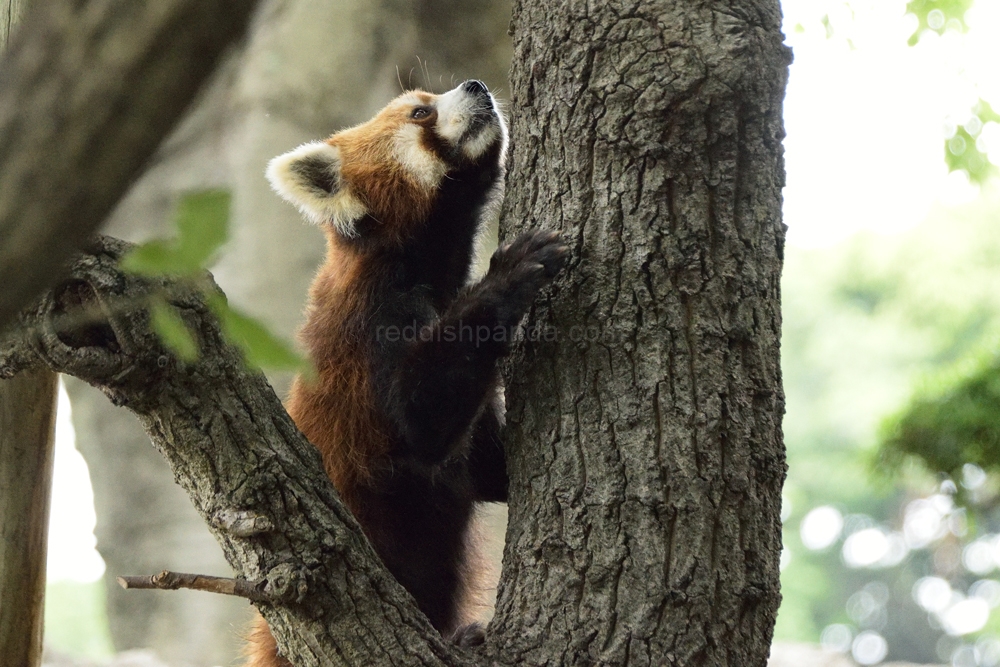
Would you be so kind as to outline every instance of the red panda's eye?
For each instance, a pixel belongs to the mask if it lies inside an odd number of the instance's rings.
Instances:
[[[417,120],[425,118],[431,114],[431,109],[428,107],[416,107],[411,113],[411,118]]]

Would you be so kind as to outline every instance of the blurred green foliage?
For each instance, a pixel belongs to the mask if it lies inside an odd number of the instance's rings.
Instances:
[[[824,14],[820,20],[824,28],[826,37],[827,39],[831,39],[834,35],[834,29],[830,19],[829,14]]]
[[[243,351],[246,362],[253,367],[280,370],[307,370],[307,363],[290,346],[272,333],[261,322],[231,306],[212,285],[205,272],[217,258],[218,251],[228,238],[230,194],[219,189],[188,193],[180,199],[175,215],[177,235],[173,240],[155,239],[139,245],[122,260],[122,269],[149,277],[167,276],[176,280],[187,281],[202,290],[208,306],[219,319],[224,335],[230,343],[236,345]],[[196,333],[189,328],[178,311],[162,293],[153,296],[148,306],[153,327],[167,348],[184,362],[197,360],[199,349]]]
[[[956,127],[954,133],[945,140],[945,159],[950,171],[963,170],[968,174],[970,181],[981,185],[996,172],[996,168],[989,160],[981,138],[983,128],[988,123],[1000,123],[1000,114],[996,113],[988,102],[981,99],[972,107],[968,120],[962,125]]]
[[[882,465],[895,470],[907,456],[916,456],[928,469],[949,474],[955,479],[961,479],[961,468],[967,463],[973,463],[987,471],[1000,472],[1000,358],[993,354],[983,354],[963,365],[962,369],[947,372],[927,383],[911,401],[903,412],[887,422],[879,455]]]
[[[915,385],[928,388],[917,395],[941,402],[951,394],[930,390],[941,385],[927,380],[957,367],[987,370],[989,363],[969,366],[968,355],[998,344],[1000,331],[1000,191],[988,184],[977,201],[957,208],[936,207],[922,225],[906,233],[888,237],[865,233],[833,248],[807,249],[788,246],[782,281],[783,318],[782,365],[788,412],[783,422],[790,470],[784,492],[786,565],[782,572],[783,601],[775,632],[776,639],[817,642],[824,627],[832,623],[854,623],[845,610],[848,599],[869,582],[883,582],[890,592],[888,621],[878,630],[889,641],[891,661],[940,662],[934,646],[942,632],[927,625],[927,614],[913,603],[911,592],[914,581],[935,572],[941,559],[934,549],[914,551],[897,567],[849,569],[841,558],[842,541],[820,551],[809,551],[800,540],[799,527],[807,512],[821,505],[833,505],[850,523],[868,520],[892,530],[901,529],[901,508],[910,500],[936,492],[941,478],[909,457],[897,461],[894,478],[872,474],[871,461],[877,457],[883,420],[908,405]],[[957,537],[941,542],[941,549],[962,550]]]
[[[946,163],[950,171],[965,171],[971,182],[982,185],[997,171],[989,160],[980,137],[983,127],[989,122],[1000,122],[1000,117],[985,100],[979,99],[970,111],[969,118],[945,138],[944,151]],[[918,18],[918,26],[908,40],[910,46],[916,45],[925,31],[930,30],[940,35],[950,29],[966,32],[968,28],[964,15],[973,4],[973,0],[909,0],[906,12]]]
[[[950,28],[956,28],[964,31],[968,29],[965,20],[965,13],[973,5],[973,0],[911,0],[907,3],[906,12],[915,16],[918,20],[918,26],[907,42],[912,46],[919,41],[921,33],[928,29],[940,34]]]
[[[109,658],[114,653],[105,615],[105,601],[104,584],[100,581],[81,583],[69,581],[51,582],[46,586],[44,638],[46,646],[58,652],[76,657],[97,660]]]

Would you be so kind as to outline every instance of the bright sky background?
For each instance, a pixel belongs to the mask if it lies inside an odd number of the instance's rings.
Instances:
[[[94,510],[92,490],[85,461],[75,448],[69,399],[60,380],[56,430],[56,444],[48,546],[47,577],[49,581],[73,580],[82,582],[98,580],[104,572],[104,563],[95,549],[96,540],[93,534],[96,519]]]
[[[996,73],[1000,57],[1000,1],[979,0],[967,14],[969,33],[925,34],[914,48],[906,44],[916,25],[915,17],[905,15],[906,0],[865,0],[847,3],[833,0],[786,0],[783,4],[787,42],[795,50],[785,104],[787,182],[784,211],[790,245],[810,247],[831,245],[861,230],[892,234],[918,225],[933,203],[956,204],[977,196],[962,173],[948,174],[943,155],[946,124],[964,124],[972,105],[981,97],[1000,109],[1000,76]],[[1000,127],[987,125],[990,161],[1000,164]],[[831,35],[821,21],[828,15]]]
[[[796,247],[830,246],[863,229],[891,235],[917,226],[933,204],[955,204],[976,197],[976,190],[958,174],[948,174],[942,154],[947,123],[964,124],[973,103],[981,96],[1000,111],[1000,1],[979,0],[966,16],[970,29],[967,34],[926,35],[915,48],[906,45],[916,19],[904,17],[905,0],[870,0],[847,3],[833,0],[786,0],[783,4],[786,36],[795,53],[785,104],[787,186],[785,190],[785,221],[789,226],[788,244]],[[94,581],[105,569],[95,550],[93,501],[85,463],[73,447],[66,393],[61,390],[50,530],[48,573],[50,580]],[[991,162],[1000,164],[1000,127],[993,125],[985,130]],[[828,37],[822,18],[826,15],[833,33]]]

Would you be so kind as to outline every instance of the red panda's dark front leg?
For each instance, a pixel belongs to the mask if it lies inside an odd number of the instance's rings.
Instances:
[[[505,452],[501,438],[504,411],[502,395],[498,392],[495,396],[487,397],[485,405],[473,428],[467,462],[467,466],[472,482],[475,500],[485,502],[508,502],[508,481]]]
[[[395,395],[400,401],[399,423],[411,455],[426,464],[438,464],[455,454],[495,389],[496,361],[508,352],[516,327],[527,311],[540,288],[552,280],[564,263],[569,250],[554,232],[529,232],[520,236],[512,243],[497,250],[492,259],[489,271],[482,281],[460,294],[440,318],[423,328],[401,367],[395,374]]]

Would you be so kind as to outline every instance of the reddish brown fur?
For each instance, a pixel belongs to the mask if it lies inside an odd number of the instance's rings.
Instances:
[[[369,122],[340,132],[330,137],[326,142],[340,150],[342,165],[341,177],[379,223],[383,233],[401,242],[415,223],[426,219],[432,205],[434,193],[416,181],[410,172],[400,164],[393,154],[392,140],[396,131],[411,122],[409,118],[410,107],[389,106]],[[421,121],[421,125],[433,124],[437,117],[435,113]],[[427,103],[431,98],[427,93],[417,93]]]
[[[374,407],[366,360],[349,340],[330,337],[326,332],[343,330],[343,319],[364,310],[363,300],[368,296],[363,287],[363,264],[358,256],[338,250],[336,238],[331,238],[327,261],[320,270],[311,288],[307,323],[299,337],[309,352],[317,373],[316,379],[295,378],[286,407],[301,431],[320,451],[327,472],[344,501],[355,512],[351,491],[369,478],[372,465],[386,455],[386,440],[382,424]]]
[[[432,600],[425,609],[438,612],[437,628],[446,635],[468,620],[469,603],[482,596],[481,562],[473,556],[475,535],[465,530],[471,512],[472,490],[464,488],[456,510],[446,515],[434,540],[423,539],[424,532],[407,531],[388,521],[382,526],[383,517],[408,516],[384,510],[388,501],[372,500],[371,488],[378,487],[379,473],[391,467],[392,425],[380,411],[372,381],[372,350],[358,319],[368,319],[385,304],[393,301],[392,291],[376,297],[376,284],[384,287],[389,270],[375,263],[353,241],[341,237],[333,226],[327,224],[328,256],[312,285],[306,323],[300,335],[317,371],[315,379],[296,378],[286,406],[297,426],[319,450],[327,472],[348,508],[360,519],[365,530],[382,557],[399,564],[401,553],[385,546],[417,534],[418,540],[401,543],[427,554],[439,553],[422,546],[465,542],[436,560],[450,567],[444,571],[426,566],[427,580],[435,582],[430,595],[424,586],[424,598]],[[365,206],[370,217],[376,221],[379,241],[412,250],[408,243],[419,229],[440,230],[427,220],[440,220],[440,202],[466,201],[439,195],[440,189],[419,181],[394,153],[397,130],[407,125],[435,126],[437,110],[417,121],[410,117],[413,104],[391,104],[369,122],[333,135],[326,142],[340,151],[340,183]],[[247,667],[290,667],[288,661],[278,656],[275,641],[263,619],[259,617],[250,635]],[[488,185],[502,177],[499,139],[494,149]],[[490,189],[477,190],[468,183],[484,183],[483,179],[453,178],[447,187],[459,184],[482,199]],[[493,377],[482,373],[479,389],[466,393],[496,395]],[[427,137],[433,133],[423,132],[419,138],[429,160],[441,159]],[[478,498],[506,501],[506,481],[501,450],[497,469],[502,477],[502,496]],[[444,484],[437,477],[431,486],[420,487],[434,498],[454,496],[436,495]],[[491,411],[473,404],[468,418],[474,427],[479,416]],[[529,305],[525,303],[511,311],[517,314],[505,326],[515,324]],[[434,592],[450,596],[443,614]],[[464,226],[442,227],[469,231],[469,245],[476,220]],[[419,101],[431,105],[434,96],[416,91]],[[465,222],[451,207],[446,220]],[[470,473],[463,468],[461,483],[470,486]],[[498,484],[483,482],[493,495]],[[430,410],[427,414],[443,414],[449,410]],[[441,517],[436,509],[424,516]],[[411,551],[404,551],[403,560],[409,559]],[[470,217],[478,204],[468,207]]]
[[[244,667],[293,667],[289,661],[279,656],[276,642],[267,625],[262,618],[258,616],[246,636],[247,644],[245,651],[247,659]]]
[[[326,471],[345,504],[356,514],[354,491],[371,478],[372,469],[387,456],[387,442],[382,422],[375,408],[366,359],[351,341],[327,333],[345,329],[344,319],[366,310],[365,267],[361,257],[340,247],[342,242],[333,229],[325,227],[328,239],[327,259],[312,283],[306,324],[299,335],[316,369],[316,378],[296,377],[285,407],[301,431],[320,451]],[[369,122],[334,134],[326,142],[339,149],[343,166],[341,177],[379,223],[383,234],[402,243],[406,230],[427,216],[433,198],[393,156],[392,140],[395,130],[408,122],[409,107],[389,107]],[[290,662],[278,656],[275,641],[264,619],[258,616],[249,634],[246,667],[290,667]]]
[[[372,466],[386,455],[386,436],[374,403],[367,364],[352,341],[330,336],[328,332],[345,330],[343,319],[366,310],[365,268],[362,257],[341,247],[341,238],[327,226],[328,246],[326,259],[310,289],[309,309],[300,339],[309,352],[319,377],[313,381],[298,377],[293,384],[286,407],[298,427],[321,452],[327,472],[347,505],[353,512],[351,490],[369,479]],[[334,134],[326,142],[340,150],[342,165],[341,177],[379,223],[381,232],[402,242],[406,231],[428,216],[434,193],[421,186],[393,156],[392,140],[396,130],[410,122],[410,107],[390,105],[369,122]],[[427,104],[432,100],[429,94],[417,91],[417,95]],[[423,123],[434,123],[436,113]]]

